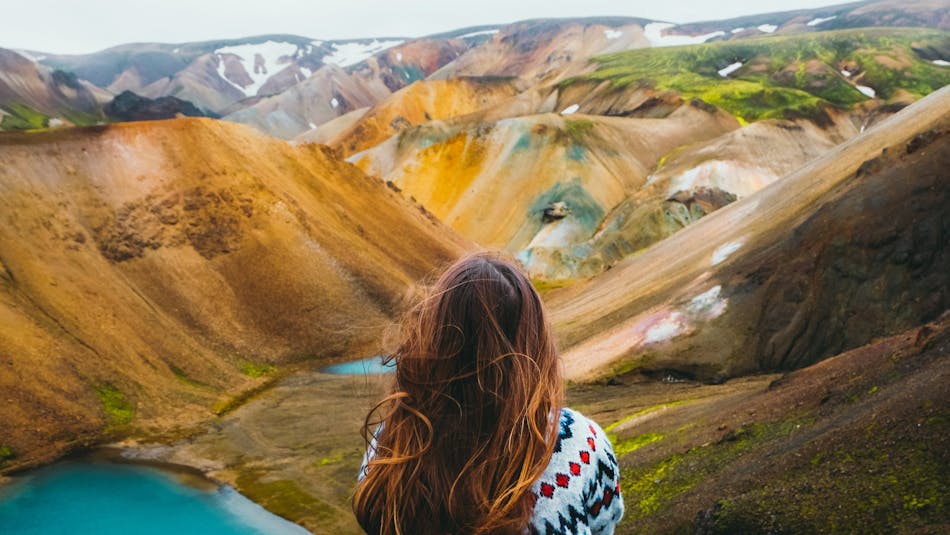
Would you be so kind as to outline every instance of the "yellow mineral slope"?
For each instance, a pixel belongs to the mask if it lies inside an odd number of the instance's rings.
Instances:
[[[419,81],[398,91],[380,103],[374,106],[349,127],[326,142],[345,156],[368,149],[381,143],[393,135],[413,126],[432,120],[444,120],[472,113],[495,105],[514,96],[516,92],[514,85],[508,80],[493,78],[486,79],[468,78],[458,78],[453,80]],[[310,141],[309,132],[295,138],[299,142]]]
[[[81,442],[96,440],[104,429],[173,429],[207,417],[235,395],[262,382],[260,376],[295,360],[340,358],[371,350],[386,323],[400,310],[409,285],[467,249],[467,243],[381,183],[317,145],[295,147],[240,125],[203,119],[177,120],[0,136],[0,384],[5,400],[0,406],[0,443],[13,453],[0,461],[6,469],[51,457]]]
[[[751,371],[797,368],[868,342],[872,338],[902,331],[938,317],[948,306],[950,259],[946,226],[948,215],[946,170],[950,165],[950,88],[944,88],[884,121],[781,180],[722,209],[585,283],[554,291],[549,296],[555,326],[561,337],[567,374],[573,379],[590,379],[634,370],[681,373],[705,379],[717,379]]]
[[[685,105],[663,119],[633,119],[579,115],[542,114],[483,122],[475,120],[433,121],[393,137],[374,148],[350,158],[366,172],[389,181],[464,236],[484,246],[505,249],[517,253],[550,244],[567,249],[590,238],[600,226],[608,212],[643,186],[656,162],[677,147],[717,136],[738,127],[734,118],[715,109]],[[550,210],[559,204],[571,215],[561,218]],[[533,270],[530,258],[524,257],[528,269]],[[571,276],[571,266],[566,266],[566,276]]]

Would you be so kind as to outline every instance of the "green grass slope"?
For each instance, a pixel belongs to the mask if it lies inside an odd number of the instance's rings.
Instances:
[[[813,33],[804,35],[767,37],[731,42],[713,43],[695,46],[642,49],[601,56],[593,59],[599,66],[593,73],[567,80],[561,86],[608,81],[612,91],[628,91],[634,88],[648,88],[679,93],[685,98],[697,98],[721,108],[746,121],[774,118],[805,118],[820,119],[826,106],[848,109],[868,99],[856,86],[872,87],[879,98],[888,99],[909,95],[917,99],[950,83],[950,68],[934,64],[930,57],[950,57],[950,33],[937,30],[877,28]],[[736,63],[742,63],[740,68],[724,77],[718,71]]]

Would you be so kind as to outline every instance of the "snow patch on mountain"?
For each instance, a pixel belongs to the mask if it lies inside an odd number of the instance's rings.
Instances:
[[[28,52],[24,50],[14,50],[14,52],[28,60],[34,63],[38,63],[42,60],[47,56],[34,56]]]
[[[467,38],[479,36],[484,35],[493,35],[499,32],[498,28],[491,30],[486,30],[473,32],[459,36],[459,38]]]
[[[731,255],[742,247],[743,243],[741,240],[727,243],[719,247],[713,252],[711,260],[711,266],[718,265],[727,259]]]
[[[810,27],[813,27],[836,18],[836,16],[837,15],[825,18],[816,18],[808,22],[806,25]]]
[[[722,77],[726,77],[733,72],[739,69],[743,64],[742,62],[735,62],[722,69],[718,70],[718,74]]]
[[[939,60],[933,60],[932,63],[939,66],[950,66],[950,61],[948,61],[941,59],[937,59]]]
[[[720,189],[731,193],[742,199],[761,189],[765,186],[779,179],[775,173],[754,165],[732,160],[708,160],[675,176],[670,177],[668,196],[672,197],[679,191],[694,191],[703,187]]]
[[[579,105],[577,104],[573,104],[563,109],[560,113],[562,115],[567,115],[576,113],[579,109]]]
[[[331,107],[336,108],[339,106],[339,102],[338,99],[334,98],[332,98],[330,102]]]
[[[292,57],[297,50],[297,45],[290,43],[267,40],[263,43],[239,45],[220,48],[214,51],[223,59],[219,64],[219,73],[224,79],[224,69],[223,54],[233,54],[239,58],[245,70],[252,80],[250,85],[243,87],[228,80],[233,85],[242,89],[246,96],[254,96],[269,78],[280,70],[280,64],[289,61],[286,57]],[[258,55],[262,61],[257,61]]]
[[[738,28],[732,29],[731,32],[732,34],[736,34],[741,32],[744,31],[745,28],[744,27],[740,27]]]
[[[606,39],[611,40],[616,39],[622,36],[623,32],[622,31],[605,29],[604,32]]]
[[[758,30],[764,33],[772,33],[776,31],[778,27],[777,25],[767,24],[763,24],[758,26],[757,27]]]
[[[687,306],[687,311],[696,319],[700,319],[704,321],[708,321],[722,315],[727,308],[728,300],[721,297],[721,285],[718,285],[696,296],[691,300]]]
[[[661,319],[647,329],[643,341],[644,345],[654,344],[671,339],[685,332],[688,329],[686,317],[681,313],[674,311],[667,316]]]
[[[867,86],[859,85],[854,86],[863,94],[870,98],[875,98],[877,92],[872,88]]]
[[[725,31],[718,31],[698,36],[680,35],[663,35],[664,30],[675,27],[675,24],[654,22],[647,24],[644,28],[644,34],[653,47],[659,47],[699,44],[705,42],[711,39],[725,35]]]
[[[354,65],[367,59],[377,53],[403,43],[403,40],[379,41],[374,38],[371,42],[365,43],[358,42],[340,43],[333,43],[334,52],[324,57],[323,62],[337,65],[341,67],[346,67]]]

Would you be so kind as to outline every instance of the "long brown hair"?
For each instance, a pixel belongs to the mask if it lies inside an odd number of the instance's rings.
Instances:
[[[530,520],[534,501],[530,486],[542,475],[552,454],[563,390],[557,357],[539,296],[519,267],[491,253],[478,253],[463,258],[445,271],[426,297],[404,319],[401,345],[393,355],[397,366],[393,391],[367,415],[363,435],[369,445],[375,435],[374,453],[354,496],[354,511],[361,526],[369,533],[382,535],[436,533],[451,534],[521,533]]]

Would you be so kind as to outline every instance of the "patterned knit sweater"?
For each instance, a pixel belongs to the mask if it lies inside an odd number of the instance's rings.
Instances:
[[[552,457],[545,471],[531,488],[536,497],[530,529],[531,535],[612,535],[624,512],[620,491],[618,463],[607,435],[596,423],[574,410],[563,407],[559,421],[559,432]],[[365,455],[358,477],[359,481],[365,476],[368,462],[375,454],[375,437]]]
[[[618,463],[607,435],[596,423],[572,409],[564,408],[560,413],[559,434],[552,457],[545,472],[532,488],[537,497],[531,524],[531,533],[545,535],[566,534],[589,535],[611,535],[624,512],[624,506],[620,494]]]

